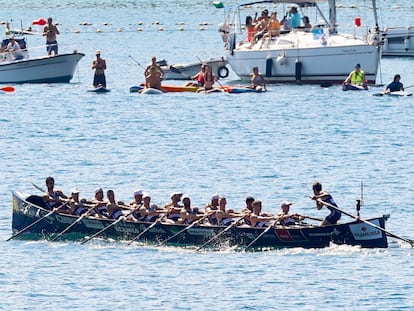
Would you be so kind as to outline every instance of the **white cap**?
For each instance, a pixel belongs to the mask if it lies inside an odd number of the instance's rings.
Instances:
[[[95,195],[99,192],[103,192],[103,189],[101,188],[96,188],[94,192],[95,194]]]
[[[218,194],[214,194],[211,199],[212,200],[218,200],[219,199],[219,195]]]
[[[78,188],[76,187],[74,188],[73,188],[71,193],[75,194],[80,192]]]
[[[289,206],[293,204],[292,202],[285,200],[283,201],[281,201],[280,204],[281,208],[283,206]]]
[[[143,199],[147,198],[151,198],[150,194],[148,193],[144,193],[142,197]]]
[[[180,196],[184,194],[181,192],[172,192],[170,198],[172,199],[174,196],[179,195],[180,195]]]
[[[143,195],[143,191],[139,189],[138,189],[134,191],[134,196],[139,195]]]
[[[96,50],[95,54],[98,55],[99,54],[100,56],[101,52],[100,50]]]

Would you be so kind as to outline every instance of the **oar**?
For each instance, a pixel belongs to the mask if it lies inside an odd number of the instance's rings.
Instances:
[[[191,228],[195,225],[199,223],[207,217],[208,217],[208,215],[204,215],[199,219],[196,221],[195,221],[189,225],[172,236],[160,242],[159,241],[159,245],[166,243],[174,238],[179,235]]]
[[[133,238],[127,245],[131,245],[134,242],[140,239],[144,234],[150,230],[156,225],[161,222],[161,220],[167,215],[165,215],[158,219],[154,222],[148,227],[143,231]]]
[[[43,193],[46,191],[32,182],[33,187],[40,191],[40,192],[44,192]]]
[[[274,227],[278,220],[280,220],[280,217],[278,217],[261,233],[252,241],[247,245],[243,251],[245,252],[250,248],[264,235],[273,227]]]
[[[28,230],[45,219],[46,218],[54,214],[69,203],[70,202],[67,202],[54,209],[48,213],[31,224],[21,230],[7,239],[6,241],[9,241],[20,235]]]
[[[14,92],[15,90],[16,89],[12,86],[8,86],[4,87],[1,87],[0,90],[6,92]]]
[[[93,206],[91,207],[75,221],[71,224],[65,228],[65,229],[52,239],[50,240],[53,241],[54,241],[58,239],[65,233],[78,223],[92,211],[95,207],[96,206]]]
[[[245,216],[238,218],[236,222],[232,223],[224,229],[217,234],[211,238],[206,242],[197,248],[196,251],[198,251],[205,247],[205,246],[209,244],[223,234],[229,230],[234,226],[238,224]]]
[[[86,243],[94,238],[98,236],[107,230],[114,226],[125,218],[129,216],[138,209],[141,207],[139,206],[127,214],[128,215],[122,216],[115,221],[110,224],[88,238],[81,242],[82,245]]]
[[[413,247],[414,247],[414,240],[407,239],[396,235],[378,226],[371,222],[365,220],[346,212],[331,204],[320,199],[316,199],[316,201],[327,206],[336,210],[352,218],[363,222],[385,233],[389,236],[394,238],[399,239],[408,243]]]

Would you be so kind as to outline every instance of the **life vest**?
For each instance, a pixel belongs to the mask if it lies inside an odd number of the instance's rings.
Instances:
[[[360,72],[353,71],[351,77],[351,84],[360,85],[362,85],[364,82],[363,78],[364,72],[361,70],[358,71]]]

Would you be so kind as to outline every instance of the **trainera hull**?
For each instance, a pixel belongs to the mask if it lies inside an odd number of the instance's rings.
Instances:
[[[369,248],[384,248],[388,246],[386,236],[383,232],[364,223],[352,222],[343,224],[323,227],[308,225],[290,227],[278,226],[270,230],[254,243],[254,249],[289,248],[293,247],[312,248],[321,248],[329,246],[331,242],[339,244],[358,245]],[[12,229],[15,234],[50,212],[42,207],[42,197],[33,195],[29,196],[13,191],[12,218]],[[70,215],[56,213],[51,215],[28,230],[19,237],[34,238],[52,238],[76,221],[78,217]],[[208,247],[220,248],[233,247],[245,247],[263,232],[265,228],[251,228],[239,226],[229,230],[212,243]],[[198,225],[185,231],[171,240],[168,244],[183,246],[198,246],[202,245],[227,227],[217,226]],[[71,228],[72,229],[61,237],[64,239],[80,239],[93,234],[111,224],[113,220],[86,217]],[[125,222],[121,221],[104,232],[103,237],[129,241],[152,225],[146,222]],[[155,244],[172,236],[187,226],[185,225],[159,223],[146,232],[139,241]],[[385,224],[384,218],[369,219],[374,224],[384,228]]]
[[[6,61],[0,62],[0,83],[67,83],[72,79],[78,63],[85,54],[74,52],[76,53],[62,54],[55,56],[47,56],[25,59],[17,61]]]

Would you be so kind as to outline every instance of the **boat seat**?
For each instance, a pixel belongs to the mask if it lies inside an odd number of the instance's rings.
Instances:
[[[40,207],[45,208],[46,208],[45,203],[42,196],[34,195],[30,195],[27,199],[26,197],[26,201]]]

